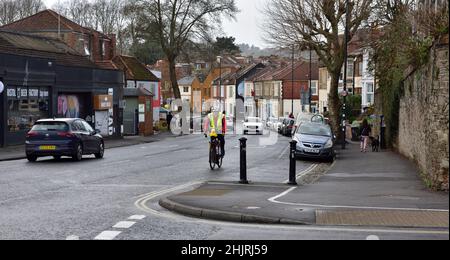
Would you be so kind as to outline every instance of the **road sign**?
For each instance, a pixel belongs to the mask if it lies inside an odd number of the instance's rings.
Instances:
[[[0,81],[0,95],[4,90],[4,86],[3,82]]]
[[[348,91],[342,91],[341,94],[342,97],[347,97],[349,93]]]

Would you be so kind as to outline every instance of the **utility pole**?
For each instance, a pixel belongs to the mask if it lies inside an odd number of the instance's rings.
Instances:
[[[221,92],[222,84],[222,57],[220,56],[217,57],[219,64],[219,85],[218,89],[219,99],[219,109],[221,113],[222,111],[222,90]]]
[[[346,148],[346,106],[347,86],[347,78],[348,50],[348,30],[349,30],[348,26],[349,18],[351,17],[349,13],[349,0],[346,0],[346,10],[345,23],[344,50],[344,66],[343,87],[343,96],[342,117],[342,149],[345,150]]]
[[[309,49],[309,111],[311,114],[312,110],[312,87],[312,69],[312,51],[310,47]]]
[[[292,52],[292,68],[291,87],[291,97],[292,101],[291,110],[292,114],[294,114],[294,68],[295,50],[295,46],[293,43]]]

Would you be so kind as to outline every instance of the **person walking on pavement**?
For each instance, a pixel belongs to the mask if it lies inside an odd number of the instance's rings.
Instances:
[[[372,130],[369,124],[368,123],[367,119],[364,119],[360,130],[361,142],[361,152],[367,152],[368,141],[371,134]]]
[[[166,117],[167,124],[168,126],[168,130],[171,131],[171,122],[173,117],[171,112],[168,112],[167,116]]]
[[[225,136],[227,128],[225,114],[221,112],[218,112],[218,110],[213,108],[211,113],[209,113],[204,123],[204,131],[206,138],[208,133],[214,133],[214,135],[216,135],[220,142],[221,150],[221,156],[224,157],[225,155]],[[216,137],[211,134],[211,138],[215,138]]]

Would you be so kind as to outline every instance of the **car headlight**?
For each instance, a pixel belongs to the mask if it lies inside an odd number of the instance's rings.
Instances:
[[[333,146],[333,142],[330,138],[325,145],[324,148],[332,148]]]

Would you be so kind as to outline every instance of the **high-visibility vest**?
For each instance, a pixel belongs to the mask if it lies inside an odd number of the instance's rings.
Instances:
[[[210,125],[211,129],[214,129],[216,134],[223,134],[222,128],[223,124],[223,120],[224,116],[223,113],[219,113],[217,119],[217,125],[214,121],[214,114],[212,113],[210,113],[209,116]]]

